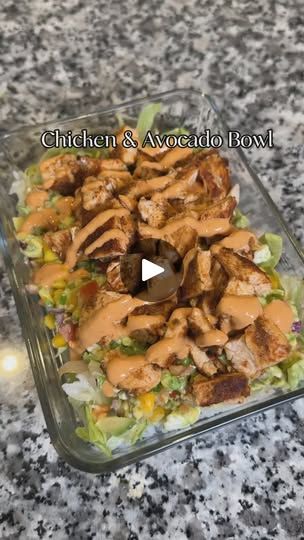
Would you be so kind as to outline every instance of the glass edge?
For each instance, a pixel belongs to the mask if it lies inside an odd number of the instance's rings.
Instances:
[[[140,97],[115,105],[111,105],[82,114],[78,116],[71,116],[53,119],[47,119],[46,121],[35,124],[25,124],[15,129],[0,134],[0,142],[7,139],[11,136],[20,134],[25,130],[29,131],[45,127],[47,125],[57,126],[74,121],[83,120],[98,114],[108,114],[128,107],[141,105],[147,102],[155,101],[172,96],[191,92],[190,93],[199,97],[204,95],[203,93],[197,90],[189,88],[181,88],[179,89],[173,89],[156,94],[148,95],[144,97]]]

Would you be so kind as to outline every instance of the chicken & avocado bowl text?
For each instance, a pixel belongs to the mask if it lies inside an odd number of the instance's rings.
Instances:
[[[281,275],[275,270],[282,252],[282,239],[270,231],[257,235],[238,208],[239,188],[231,185],[228,162],[216,149],[162,148],[142,147],[140,134],[151,110],[141,112],[137,128],[122,125],[117,134],[118,146],[111,150],[61,149],[46,151],[41,160],[24,171],[28,186],[15,223],[17,239],[32,268],[31,293],[38,294],[45,311],[45,324],[53,334],[51,345],[60,352],[69,350],[69,359],[60,369],[63,389],[76,412],[79,422],[76,432],[80,438],[94,445],[107,455],[122,445],[132,445],[151,428],[164,431],[182,429],[196,422],[205,408],[216,404],[242,402],[252,393],[268,386],[284,386],[295,389],[304,376],[303,328],[300,321],[304,292],[303,282],[296,277]],[[159,244],[164,241],[181,260],[179,285],[163,300],[151,302],[135,292],[141,261],[149,245],[152,255],[159,254]],[[137,148],[124,148],[121,143],[123,133],[128,129],[138,143]],[[123,260],[127,267],[122,276]]]

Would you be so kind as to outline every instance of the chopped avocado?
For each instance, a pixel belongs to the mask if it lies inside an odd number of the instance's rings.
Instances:
[[[23,242],[26,246],[26,247],[22,249],[23,253],[28,257],[31,258],[38,258],[42,257],[43,251],[43,243],[41,238],[33,235],[27,235]]]
[[[129,418],[119,417],[111,416],[113,417],[104,417],[99,419],[96,424],[99,429],[103,432],[112,435],[118,436],[126,431],[134,424],[133,420]]]

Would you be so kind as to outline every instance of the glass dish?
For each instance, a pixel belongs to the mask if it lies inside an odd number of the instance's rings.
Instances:
[[[175,444],[231,422],[304,395],[304,386],[294,391],[272,389],[266,392],[253,394],[244,404],[215,406],[203,410],[200,420],[189,428],[170,433],[157,433],[140,441],[133,447],[116,449],[110,459],[91,446],[83,442],[74,433],[77,422],[73,411],[61,387],[58,368],[64,361],[51,347],[49,331],[43,325],[43,311],[36,298],[27,292],[26,285],[29,281],[29,267],[26,263],[15,238],[12,218],[16,213],[16,196],[8,194],[18,190],[23,170],[38,159],[44,151],[40,144],[41,131],[58,128],[63,132],[70,130],[77,132],[85,128],[91,133],[112,133],[118,126],[118,119],[121,114],[129,123],[135,123],[141,108],[149,102],[162,102],[162,109],[157,118],[156,127],[164,131],[183,126],[191,133],[201,133],[208,128],[212,134],[221,134],[225,141],[227,129],[210,97],[191,90],[175,90],[143,99],[139,99],[103,110],[64,121],[23,128],[3,136],[1,141],[3,153],[1,179],[1,245],[28,351],[34,377],[50,437],[59,455],[71,465],[79,469],[93,473],[108,472],[154,454]],[[229,149],[224,146],[220,152],[229,159],[233,183],[239,183],[241,188],[240,208],[249,218],[253,229],[260,231],[269,231],[282,235],[284,243],[284,255],[279,266],[279,271],[296,275],[302,274],[304,257],[296,241],[289,232],[279,212],[257,176],[250,168],[242,152],[238,149]]]

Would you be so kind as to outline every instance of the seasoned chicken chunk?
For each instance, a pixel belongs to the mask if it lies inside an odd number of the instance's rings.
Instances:
[[[220,263],[231,278],[227,286],[225,293],[228,294],[255,294],[261,296],[268,293],[271,289],[271,283],[268,277],[260,268],[247,258],[243,257],[229,249],[225,248],[221,248],[218,252],[214,253],[214,256]]]
[[[212,153],[200,162],[199,169],[199,176],[202,183],[203,183],[206,194],[212,198],[222,198],[226,196],[231,188],[229,176],[229,169],[227,160],[223,158],[217,153]]]
[[[136,162],[138,151],[138,147],[134,148],[125,148],[122,144],[123,139],[124,141],[126,131],[130,131],[132,136],[133,141],[136,141],[139,146],[139,142],[138,135],[136,129],[130,127],[126,125],[120,128],[116,135],[117,147],[113,149],[111,153],[111,157],[117,158],[127,165],[132,165]]]
[[[212,376],[217,372],[217,368],[213,361],[209,358],[205,351],[202,350],[193,343],[191,343],[190,350],[190,354],[199,372],[203,374],[203,375]]]
[[[211,255],[210,251],[204,251],[199,248],[193,248],[185,255],[183,262],[184,276],[181,288],[181,298],[185,300],[200,295],[201,293],[212,289],[212,280],[210,275],[211,265]]]
[[[41,162],[39,166],[43,182],[43,188],[47,190],[50,189],[57,191],[63,195],[72,195],[81,183],[82,178],[81,173],[81,166],[75,155],[71,154],[65,154],[63,155],[58,155]]]
[[[244,335],[237,339],[230,340],[225,346],[225,350],[227,355],[235,369],[244,373],[251,378],[255,378],[259,376],[264,369],[278,363],[288,356],[290,350],[290,346],[286,337],[275,324],[271,320],[264,316],[259,316],[254,323],[246,329]]]
[[[200,212],[200,219],[203,220],[215,218],[231,218],[237,203],[235,198],[232,196],[228,196],[220,200],[210,206],[208,206]],[[195,211],[195,205],[194,208]]]
[[[131,314],[128,318],[127,325],[127,331],[130,337],[133,338],[140,343],[147,344],[152,344],[156,342],[163,334],[165,329],[165,324],[166,318],[162,315],[135,315]]]
[[[70,230],[66,229],[67,230],[59,230],[55,232],[49,232],[44,235],[44,240],[51,250],[58,255],[61,260],[64,260],[69,246],[71,242],[71,235]]]
[[[149,226],[159,228],[165,225],[167,220],[175,214],[175,210],[173,206],[166,200],[157,201],[149,200],[141,198],[138,203],[138,210],[143,221],[147,222]]]
[[[250,389],[247,377],[242,373],[233,372],[231,373],[219,375],[208,379],[200,375],[195,378],[191,388],[198,405],[203,406],[207,406],[224,402],[242,402],[250,393]]]

